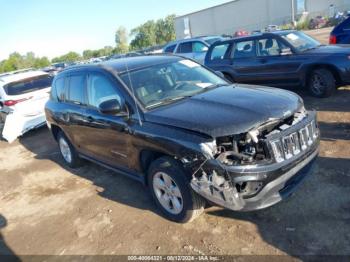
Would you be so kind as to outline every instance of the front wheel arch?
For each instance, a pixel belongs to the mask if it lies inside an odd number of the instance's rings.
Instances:
[[[320,69],[324,69],[330,71],[334,77],[336,81],[336,86],[340,86],[342,83],[342,81],[340,75],[338,71],[334,66],[326,64],[322,64],[318,65],[313,65],[308,67],[304,70],[303,85],[307,87],[308,83],[311,73],[316,70]]]
[[[326,68],[317,68],[310,72],[310,73],[307,80],[307,86],[309,90],[310,93],[314,96],[320,98],[324,98],[329,97],[333,94],[336,89],[337,85],[336,84],[336,79],[332,71]]]

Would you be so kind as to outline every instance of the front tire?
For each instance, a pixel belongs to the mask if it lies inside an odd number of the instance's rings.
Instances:
[[[326,69],[317,69],[312,72],[309,79],[308,87],[311,94],[316,97],[323,98],[329,97],[333,94],[336,89],[336,83],[333,73]]]
[[[77,152],[69,140],[62,131],[60,131],[57,136],[58,145],[59,145],[60,152],[65,163],[71,168],[76,168],[81,166],[82,162]]]
[[[163,157],[154,161],[149,168],[148,177],[148,183],[152,196],[158,207],[167,218],[178,223],[182,223],[191,222],[203,212],[206,202],[203,198],[193,191],[190,186],[190,182],[182,166],[175,160],[169,157]]]

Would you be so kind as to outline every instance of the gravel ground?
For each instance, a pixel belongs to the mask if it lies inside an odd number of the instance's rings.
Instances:
[[[245,213],[239,213],[216,207],[208,208],[204,214],[192,223],[183,225],[172,223],[162,217],[153,203],[147,189],[136,182],[91,163],[77,170],[72,170],[65,167],[58,151],[58,147],[46,128],[30,132],[11,145],[0,140],[0,254],[14,254],[18,255],[33,254],[49,255],[66,254],[138,254],[251,255],[286,255],[297,258],[303,255],[350,255],[350,104],[350,87],[343,87],[333,97],[325,99],[316,99],[303,94],[307,108],[317,110],[322,134],[321,152],[312,173],[291,198],[273,207],[260,211]]]

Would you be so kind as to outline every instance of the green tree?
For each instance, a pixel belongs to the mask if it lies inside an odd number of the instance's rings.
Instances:
[[[64,62],[73,62],[81,60],[81,58],[80,54],[71,51],[71,52],[68,53],[59,57],[53,58],[52,61],[53,63]]]
[[[2,63],[2,72],[7,72],[16,70],[24,68],[24,65],[23,58],[18,52],[14,52],[9,55],[8,59],[4,60]]]
[[[40,58],[36,58],[34,62],[34,67],[37,68],[41,68],[46,67],[50,65],[50,62],[48,58],[46,57],[42,57]]]
[[[175,28],[174,23],[175,19],[175,15],[170,15],[165,18],[166,19],[161,19],[157,20],[156,25],[156,32],[155,30],[156,38],[156,42],[158,45],[162,45],[167,43],[176,39]]]
[[[116,31],[115,36],[115,40],[116,46],[114,50],[113,49],[113,53],[123,54],[128,52],[129,51],[128,38],[128,34],[126,28],[122,26],[120,26]]]
[[[24,55],[19,54],[18,52],[13,52],[15,53],[10,54],[8,58],[0,62],[0,73],[5,72],[13,71],[15,70],[27,68],[41,68],[49,65],[51,63],[50,62],[47,57],[36,57],[34,53],[33,52],[29,52]]]
[[[150,20],[143,24],[135,28],[131,31],[131,35],[134,37],[130,44],[132,50],[141,49],[156,45],[161,45],[166,43],[175,39],[175,32],[174,21],[175,15],[170,15],[165,18],[156,21]]]
[[[94,50],[84,50],[82,54],[83,54],[83,59],[87,60],[88,59],[92,58],[94,54],[93,51]]]
[[[156,44],[156,33],[155,35],[156,27],[156,23],[152,20],[150,20],[145,23],[135,28],[131,31],[131,35],[135,38],[131,41],[130,45],[133,50],[141,49],[147,47],[152,46]]]

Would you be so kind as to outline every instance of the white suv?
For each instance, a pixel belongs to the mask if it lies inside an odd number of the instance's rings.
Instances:
[[[226,40],[227,38],[220,36],[206,36],[202,37],[198,37],[189,39],[185,39],[171,42],[166,45],[163,50],[164,53],[170,53],[180,55],[188,58],[193,59],[202,64],[204,64],[205,55],[211,45],[216,42]]]
[[[51,88],[52,78],[50,75],[42,71],[26,70],[20,70],[0,75],[0,138],[2,133],[2,137],[6,139],[8,142],[12,142],[19,136],[32,129],[36,128],[45,124],[45,120],[44,107],[49,98],[49,93]]]

